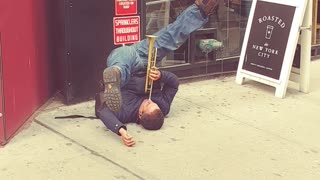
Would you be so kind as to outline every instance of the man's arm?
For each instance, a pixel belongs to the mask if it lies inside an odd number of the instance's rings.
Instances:
[[[169,113],[171,104],[178,90],[179,84],[178,77],[174,74],[170,72],[166,71],[160,71],[155,67],[153,67],[150,72],[150,78],[158,83],[163,84],[163,85],[161,89],[161,97],[157,96],[154,97],[158,105],[162,111],[164,115],[167,115]]]
[[[128,134],[127,130],[123,128],[120,128],[119,133],[121,134],[122,140],[125,145],[129,147],[133,146],[135,143],[135,142],[132,137]]]
[[[121,134],[119,132],[120,128],[122,128],[126,129],[126,126],[117,119],[117,118],[108,108],[104,107],[103,108],[97,111],[97,115],[102,121],[108,129],[109,129],[113,132],[119,135],[120,136]]]
[[[152,67],[150,73],[150,78],[154,81],[159,81],[164,84],[162,90],[165,94],[173,98],[169,98],[171,99],[172,102],[172,100],[178,90],[179,83],[178,78],[176,75],[170,72],[166,71],[159,71],[158,68],[154,67]]]
[[[129,147],[134,145],[135,143],[135,142],[132,137],[128,134],[126,126],[117,119],[117,117],[107,108],[105,107],[97,111],[97,115],[105,125],[105,126],[113,132],[119,135],[122,139],[124,144]]]
[[[164,114],[167,115],[169,112],[171,104],[178,90],[179,85],[179,81],[177,76],[174,74],[170,72],[166,71],[161,71],[161,76],[160,80],[163,84],[162,91],[162,97],[164,100],[160,102],[164,103],[164,105],[158,104],[163,107],[161,107],[161,108]]]
[[[174,97],[178,90],[179,85],[179,81],[177,76],[174,74],[170,72],[166,71],[161,71],[161,78],[160,80],[163,84],[162,90],[171,101],[170,103],[171,103]]]

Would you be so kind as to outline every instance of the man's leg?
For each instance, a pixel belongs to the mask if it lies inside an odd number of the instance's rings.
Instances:
[[[208,19],[207,14],[201,7],[197,1],[201,0],[196,0],[195,4],[192,5],[182,12],[174,22],[156,33],[154,35],[158,37],[155,43],[155,47],[158,48],[157,61],[161,61],[168,53],[177,49],[188,39],[190,34],[200,28],[207,23]],[[137,50],[141,56],[148,57],[148,43],[150,42],[146,39],[142,41],[137,45]],[[208,0],[208,6],[213,7],[217,6],[216,0]]]
[[[103,71],[104,93],[103,101],[107,106],[110,110],[115,112],[120,110],[122,101],[120,87],[124,86],[129,80],[131,75],[132,70],[135,65],[136,60],[137,56],[134,48],[130,46],[125,46],[114,49],[107,58],[107,68]]]
[[[103,101],[107,106],[110,110],[115,111],[115,112],[120,110],[122,101],[121,93],[120,88],[120,77],[121,75],[119,69],[114,67],[109,67],[105,69],[103,73],[104,90],[103,97]]]

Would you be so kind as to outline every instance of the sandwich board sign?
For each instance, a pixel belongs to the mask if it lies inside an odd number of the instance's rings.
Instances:
[[[236,78],[236,82],[239,84],[243,84],[245,78],[247,78],[272,86],[276,88],[275,96],[282,98],[285,96],[296,48],[298,42],[308,0],[253,0],[246,31],[243,44]]]

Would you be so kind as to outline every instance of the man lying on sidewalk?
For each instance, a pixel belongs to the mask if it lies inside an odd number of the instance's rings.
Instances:
[[[164,115],[168,114],[173,99],[178,89],[179,84],[176,76],[169,72],[164,71],[160,72],[157,68],[153,67],[150,72],[150,78],[154,80],[156,84],[160,87],[159,82],[165,83],[161,90],[157,90],[156,86],[154,86],[155,91],[153,91],[150,101],[144,93],[145,78],[138,77],[139,72],[145,72],[148,61],[148,51],[149,41],[146,39],[130,46],[125,46],[114,49],[107,58],[107,68],[103,71],[104,90],[96,98],[96,116],[101,119],[106,126],[115,133],[121,136],[124,144],[128,146],[132,146],[136,143],[128,134],[123,123],[134,122],[139,123],[145,128],[151,130],[156,130],[161,128],[163,123]],[[195,3],[182,12],[174,22],[153,35],[157,37],[154,45],[157,50],[156,62],[160,62],[168,53],[177,49],[188,39],[190,34],[200,28],[208,22],[208,16],[214,12],[218,4],[216,0],[195,0]]]
[[[127,84],[132,74],[146,70],[148,59],[148,51],[149,41],[145,39],[137,43],[130,46],[125,46],[114,49],[107,58],[107,67],[103,73],[103,78],[105,90],[104,91],[104,98],[102,101],[113,111],[118,111],[120,110],[122,98],[121,97],[120,88]],[[190,34],[200,28],[208,22],[208,16],[213,13],[218,4],[216,0],[195,0],[194,4],[190,6],[181,13],[174,22],[170,24],[153,35],[158,37],[154,43],[154,47],[157,48],[157,58],[156,62],[158,63],[169,53],[177,49],[188,39]]]
[[[149,78],[154,81],[151,101],[148,99],[149,95],[145,93],[145,79],[146,81],[145,72],[143,75],[139,74],[133,75],[125,86],[121,88],[121,95],[123,98],[121,109],[117,112],[112,111],[101,102],[101,96],[103,96],[103,91],[96,95],[96,105],[95,103],[96,116],[101,119],[108,129],[121,136],[123,143],[127,146],[133,146],[135,142],[132,137],[128,135],[127,129],[124,123],[134,123],[141,124],[145,129],[152,130],[157,130],[161,128],[164,122],[164,116],[169,113],[171,104],[178,89],[179,84],[177,76],[170,72],[164,71],[159,71],[156,67],[151,68]]]

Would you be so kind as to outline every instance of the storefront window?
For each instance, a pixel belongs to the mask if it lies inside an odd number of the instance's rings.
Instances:
[[[197,32],[188,39],[191,40],[187,42],[180,48],[166,57],[166,59],[162,61],[162,66],[167,66],[181,64],[192,63],[202,61],[215,61],[215,64],[231,58],[238,57],[240,54],[244,35],[251,4],[251,0],[219,0],[219,6],[216,12],[209,17],[209,21],[205,26],[201,32],[197,33]],[[194,3],[194,0],[146,0],[146,34],[152,34],[164,27],[173,22],[180,13],[190,5]],[[199,43],[191,43],[194,42],[198,42],[201,38],[205,39],[207,38],[214,39],[217,46],[221,46],[216,49],[214,53],[214,57],[210,55],[206,56],[199,48]]]

